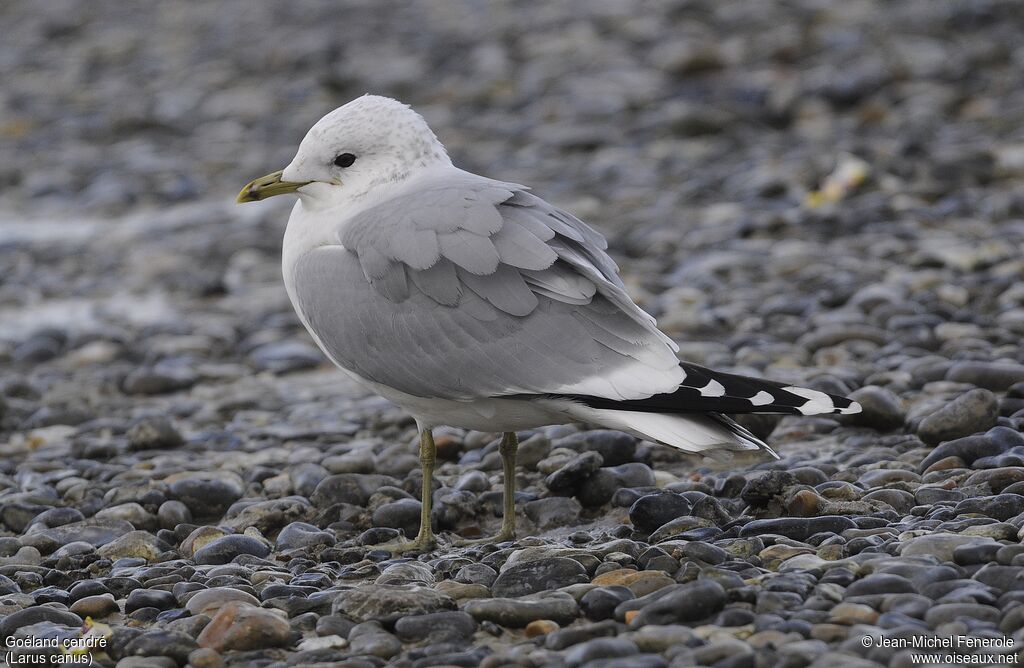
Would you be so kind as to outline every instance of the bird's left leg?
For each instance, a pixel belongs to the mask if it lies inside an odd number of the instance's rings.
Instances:
[[[397,553],[429,550],[434,547],[436,543],[431,524],[432,491],[432,481],[436,458],[436,447],[430,429],[422,429],[420,435],[420,447],[419,451],[422,473],[421,524],[416,538],[411,541],[402,539],[374,546],[377,549],[385,549]]]
[[[503,479],[504,483],[503,498],[503,514],[501,526],[497,535],[483,539],[473,540],[458,539],[453,543],[460,546],[489,543],[498,543],[515,539],[515,469],[518,440],[515,432],[504,432],[499,448],[503,465]]]

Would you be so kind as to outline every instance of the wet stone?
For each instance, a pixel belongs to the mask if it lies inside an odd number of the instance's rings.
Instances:
[[[507,568],[501,572],[491,586],[492,595],[501,598],[514,598],[542,591],[556,589],[574,584],[590,582],[583,566],[576,560],[563,557],[550,557],[517,564]]]
[[[918,436],[926,443],[933,444],[966,436],[989,429],[994,426],[998,415],[998,401],[991,391],[977,388],[961,395],[922,421],[918,429]]]
[[[451,598],[437,591],[417,586],[383,585],[362,585],[335,599],[332,612],[342,614],[356,621],[374,620],[384,622],[391,622],[405,616],[420,615],[454,609],[455,603]]]
[[[479,622],[493,622],[501,626],[512,628],[524,628],[531,622],[539,620],[549,620],[561,625],[567,625],[578,617],[579,609],[575,600],[567,594],[553,593],[542,597],[534,598],[507,599],[499,598],[472,600],[466,603],[463,609]]]
[[[811,536],[821,533],[839,533],[856,527],[856,523],[849,518],[842,516],[823,516],[811,518],[787,518],[756,520],[744,525],[739,534],[744,537],[768,534],[777,534],[796,540],[805,540]]]
[[[678,517],[690,514],[692,507],[691,503],[681,495],[670,493],[661,493],[643,496],[635,501],[629,511],[630,520],[639,531],[649,533]]]
[[[462,611],[452,611],[435,613],[424,615],[403,617],[396,622],[395,631],[398,637],[404,642],[416,642],[428,639],[432,642],[454,642],[467,640],[472,637],[477,628],[477,624],[471,615]]]
[[[531,501],[525,505],[525,514],[541,529],[549,529],[573,524],[579,519],[582,508],[578,500],[568,497],[550,497]]]
[[[194,558],[197,564],[227,564],[240,555],[251,555],[262,558],[270,554],[270,547],[260,540],[249,536],[236,534],[224,536],[208,543],[194,553]]]
[[[598,621],[613,618],[616,607],[626,601],[634,598],[634,594],[629,588],[619,585],[598,587],[589,591],[580,599],[579,605],[582,612],[589,620]]]

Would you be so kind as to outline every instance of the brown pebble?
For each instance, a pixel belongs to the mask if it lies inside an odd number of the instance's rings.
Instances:
[[[627,625],[632,623],[633,619],[635,619],[640,612],[639,610],[630,610],[625,613],[624,620]]]
[[[525,633],[528,638],[531,638],[552,633],[560,628],[556,622],[550,620],[542,619],[530,622],[525,628]]]
[[[948,456],[937,461],[927,468],[923,473],[926,474],[937,471],[954,469],[966,467],[966,462],[958,456]]]
[[[821,507],[822,499],[813,491],[804,489],[799,491],[792,497],[787,505],[787,509],[790,514],[799,517],[813,517],[818,515]]]
[[[209,648],[199,648],[188,654],[188,664],[194,668],[221,668],[224,664],[223,660],[220,654]]]
[[[101,618],[121,611],[112,594],[106,593],[84,597],[74,602],[70,607],[70,611],[82,617]]]

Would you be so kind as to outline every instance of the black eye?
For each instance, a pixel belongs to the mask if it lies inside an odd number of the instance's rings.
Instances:
[[[333,164],[337,166],[342,168],[346,168],[352,165],[356,161],[356,156],[350,153],[343,153],[334,158]]]

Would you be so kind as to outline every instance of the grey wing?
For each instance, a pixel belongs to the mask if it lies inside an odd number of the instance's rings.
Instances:
[[[633,303],[625,291],[602,236],[577,219],[518,187],[461,172],[365,211],[346,223],[339,235],[340,246],[324,246],[308,252],[296,262],[294,282],[297,305],[307,324],[337,363],[363,377],[409,394],[460,400],[515,394],[568,393],[619,399],[643,398],[675,389],[683,378],[672,342],[657,329],[652,318]]]

